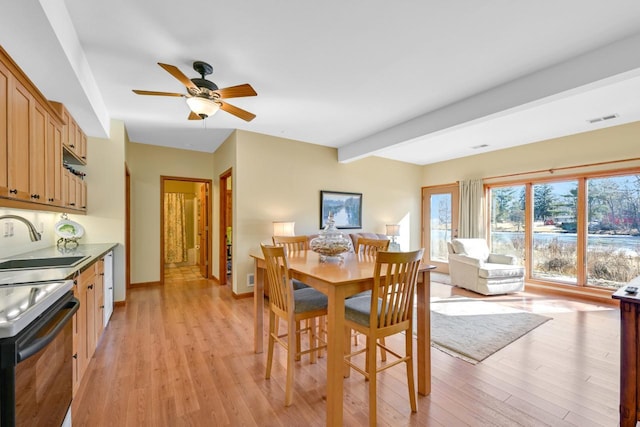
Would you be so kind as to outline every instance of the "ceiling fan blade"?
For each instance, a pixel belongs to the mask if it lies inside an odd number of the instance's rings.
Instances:
[[[235,86],[216,90],[220,97],[225,99],[228,98],[244,97],[251,96],[256,96],[257,94],[250,84],[244,84]]]
[[[225,101],[218,101],[220,104],[220,109],[221,109],[242,119],[246,121],[250,121],[254,119],[256,115],[247,111],[234,106],[224,102]]]
[[[161,67],[171,74],[174,77],[178,80],[186,87],[189,89],[195,90],[197,91],[198,89],[190,79],[176,67],[170,64],[158,63]]]
[[[192,111],[191,111],[188,117],[188,120],[202,120],[202,117],[201,117]]]
[[[141,95],[165,96],[176,97],[184,97],[184,95],[182,94],[166,92],[151,91],[139,90],[133,90],[134,93]]]

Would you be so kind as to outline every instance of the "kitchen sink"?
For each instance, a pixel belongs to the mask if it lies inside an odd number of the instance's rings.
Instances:
[[[68,256],[66,257],[33,258],[25,259],[16,259],[0,262],[0,270],[29,269],[63,268],[72,267],[87,259],[90,256]]]

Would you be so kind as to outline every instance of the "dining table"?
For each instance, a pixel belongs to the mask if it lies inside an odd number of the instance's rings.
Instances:
[[[344,361],[345,341],[345,299],[360,292],[373,288],[375,257],[352,253],[342,254],[340,258],[326,259],[319,254],[310,250],[287,253],[290,276],[301,281],[326,295],[328,299],[327,332],[327,357],[326,426],[343,426],[343,382],[349,371]],[[417,324],[415,329],[417,337],[417,369],[418,391],[419,395],[429,395],[431,390],[430,313],[430,272],[435,266],[424,263],[420,266],[416,291]],[[264,344],[264,317],[266,264],[261,250],[249,253],[254,260],[254,349],[256,353],[262,353]]]

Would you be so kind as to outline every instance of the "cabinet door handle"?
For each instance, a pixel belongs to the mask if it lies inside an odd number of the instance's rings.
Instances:
[[[14,194],[17,195],[18,191],[17,189],[10,189],[9,192],[10,194]]]
[[[94,285],[92,284],[88,286],[88,289],[93,289]]]
[[[76,352],[75,355],[74,353],[72,357],[75,359],[79,358],[78,357],[78,355]]]

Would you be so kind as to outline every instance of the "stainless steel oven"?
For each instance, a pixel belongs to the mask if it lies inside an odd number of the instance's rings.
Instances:
[[[73,297],[71,281],[61,281],[5,286],[0,286],[0,427],[31,426],[51,426],[60,427],[65,419],[70,417],[70,408],[72,397],[72,357],[73,343],[72,318],[79,306],[78,300]]]

